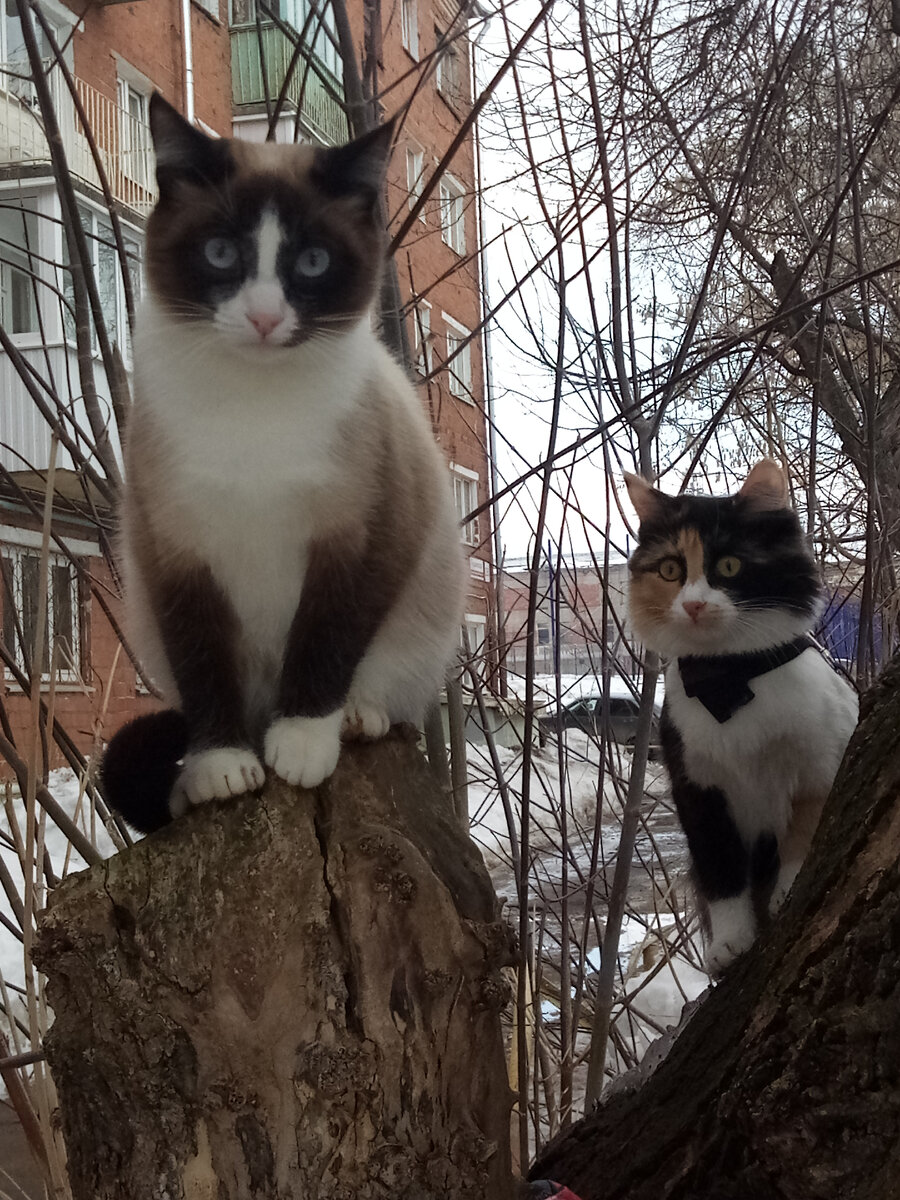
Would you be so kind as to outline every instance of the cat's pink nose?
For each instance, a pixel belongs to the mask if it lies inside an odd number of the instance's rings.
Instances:
[[[683,601],[682,606],[692,621],[696,622],[703,611],[707,606],[707,602],[699,601]]]
[[[258,332],[261,338],[265,339],[281,322],[283,318],[281,314],[269,312],[249,312],[248,319]]]

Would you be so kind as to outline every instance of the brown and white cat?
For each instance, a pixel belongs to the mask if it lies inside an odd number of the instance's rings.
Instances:
[[[132,638],[143,663],[174,708],[130,723],[111,740],[102,772],[109,800],[135,828],[149,832],[196,804],[261,787],[265,764],[290,783],[313,787],[334,772],[343,736],[381,737],[395,721],[418,721],[436,694],[458,641],[464,576],[461,543],[446,470],[415,389],[373,331],[370,313],[380,282],[384,237],[378,203],[393,132],[389,125],[336,149],[220,141],[195,130],[157,94],[150,108],[160,198],[147,226],[147,271],[150,291],[134,330],[135,401],[127,432],[122,555]]]
[[[721,498],[663,494],[639,477],[626,474],[627,489],[640,521],[638,545],[630,560],[630,611],[635,632],[646,645],[668,658],[661,737],[675,802],[691,855],[694,879],[708,927],[707,965],[716,974],[753,942],[759,923],[780,905],[799,870],[858,715],[857,696],[820,653],[808,635],[822,607],[817,569],[789,500],[786,477],[777,463],[765,459],[752,469],[738,494]]]

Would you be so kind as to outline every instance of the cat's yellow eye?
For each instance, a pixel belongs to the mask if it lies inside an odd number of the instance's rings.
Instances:
[[[665,580],[671,582],[680,581],[683,576],[683,569],[681,561],[677,558],[673,557],[668,557],[661,560],[658,566],[658,574]]]
[[[738,574],[741,568],[741,560],[735,556],[723,556],[716,564],[716,571],[722,578],[733,578]]]

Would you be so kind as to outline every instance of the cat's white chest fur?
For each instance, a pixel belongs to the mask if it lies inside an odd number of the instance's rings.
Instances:
[[[690,778],[701,787],[721,789],[728,798],[730,812],[743,837],[751,843],[759,833],[769,829],[780,836],[790,821],[792,800],[798,795],[824,795],[828,791],[857,720],[858,704],[855,693],[830,667],[815,649],[810,648],[788,663],[749,682],[755,698],[721,724],[698,699],[686,696],[676,660],[666,670],[666,695],[669,712],[683,742],[685,768]]]
[[[191,557],[206,562],[233,607],[245,636],[246,666],[254,707],[266,707],[277,682],[279,666],[304,579],[310,538],[320,527],[332,492],[343,471],[340,442],[342,422],[358,402],[366,379],[359,365],[381,352],[365,322],[346,336],[340,353],[271,351],[282,359],[269,362],[239,350],[230,352],[190,327],[174,325],[148,304],[142,312],[137,331],[138,389],[144,403],[152,406],[157,474],[153,515],[171,546],[183,545]],[[164,335],[167,353],[151,354]]]

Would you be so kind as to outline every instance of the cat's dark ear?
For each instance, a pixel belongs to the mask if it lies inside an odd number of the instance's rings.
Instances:
[[[641,522],[649,521],[662,515],[665,506],[668,498],[656,489],[642,477],[632,473],[624,472],[624,479],[632,504]]]
[[[369,209],[374,209],[381,195],[393,141],[395,117],[384,124],[340,147],[318,150],[315,170],[317,181],[331,195],[358,199]]]
[[[752,511],[773,511],[791,508],[787,477],[778,463],[770,459],[763,459],[752,468],[738,494],[745,500]]]
[[[201,183],[213,183],[221,181],[231,170],[231,160],[226,141],[210,137],[188,123],[175,108],[164,99],[160,93],[156,92],[151,96],[149,107],[149,121],[156,154],[156,173],[161,196],[165,197],[180,180]]]

